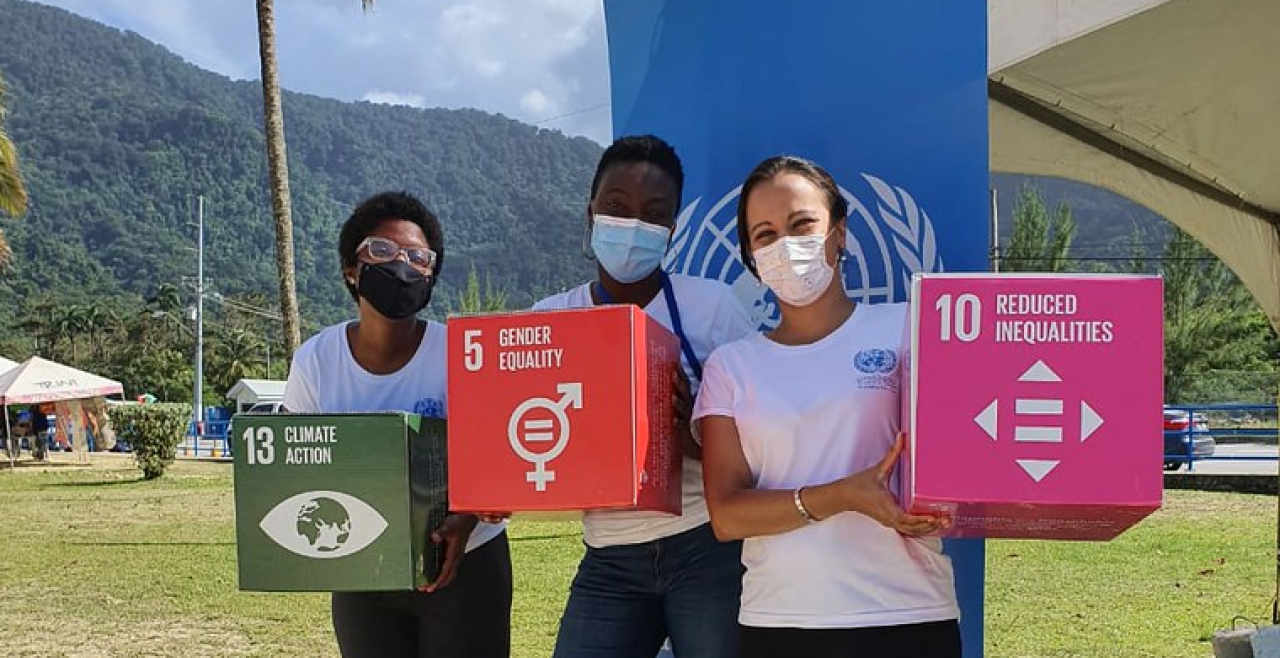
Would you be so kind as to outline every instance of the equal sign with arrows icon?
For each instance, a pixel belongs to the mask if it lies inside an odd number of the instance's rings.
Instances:
[[[1014,401],[1014,414],[1019,417],[1033,417],[1039,420],[1056,416],[1058,425],[1015,425],[1013,431],[1013,442],[1024,444],[1063,444],[1067,429],[1063,420],[1065,403],[1064,399],[1016,397]],[[996,398],[973,419],[993,441],[999,441],[999,419],[1000,399]],[[1018,378],[1018,382],[1037,383],[1062,383],[1062,378],[1042,360],[1038,360]],[[1080,417],[1079,440],[1082,444],[1091,437],[1103,423],[1102,417],[1084,401],[1080,400]],[[1060,464],[1062,460],[1028,459],[1016,459],[1016,463],[1038,483]]]

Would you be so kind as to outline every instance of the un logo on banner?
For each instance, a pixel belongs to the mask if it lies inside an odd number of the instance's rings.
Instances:
[[[861,178],[867,184],[859,196],[842,186],[841,191],[849,204],[844,275],[845,289],[852,299],[866,303],[904,301],[910,288],[910,276],[916,272],[937,272],[945,270],[938,251],[935,230],[928,214],[906,190],[864,173]],[[679,215],[674,239],[665,263],[667,271],[719,280],[729,284],[754,321],[762,328],[774,325],[780,315],[773,294],[746,271],[739,257],[736,223],[737,200],[742,192],[739,185],[702,212],[703,197],[695,198]]]

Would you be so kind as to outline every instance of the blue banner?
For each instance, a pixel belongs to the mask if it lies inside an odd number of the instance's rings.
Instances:
[[[851,205],[845,288],[855,300],[870,302],[905,300],[912,271],[983,271],[987,270],[988,154],[986,83],[986,3],[980,0],[914,0],[910,2],[821,2],[817,0],[605,0],[615,135],[654,133],[675,145],[687,170],[684,199],[668,269],[728,282],[762,327],[777,318],[773,296],[748,275],[738,259],[735,217],[740,182],[763,158],[784,153],[810,158],[830,170],[843,187]],[[947,542],[956,567],[966,657],[982,656],[984,550],[981,541]]]

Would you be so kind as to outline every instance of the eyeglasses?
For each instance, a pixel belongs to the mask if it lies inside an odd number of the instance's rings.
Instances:
[[[357,253],[364,251],[367,256],[368,261],[374,264],[386,263],[397,259],[401,254],[405,255],[409,264],[416,269],[425,272],[431,272],[437,260],[437,254],[429,248],[423,247],[403,247],[390,239],[372,236],[364,239],[357,247]]]

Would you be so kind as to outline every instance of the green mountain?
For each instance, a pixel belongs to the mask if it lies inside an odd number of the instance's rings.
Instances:
[[[0,71],[9,83],[9,131],[20,149],[32,199],[29,215],[19,220],[0,217],[16,253],[16,269],[0,279],[0,327],[12,326],[31,299],[51,299],[60,304],[85,303],[105,297],[150,297],[165,282],[179,286],[188,300],[194,273],[194,198],[205,197],[207,279],[215,292],[272,306],[276,290],[258,82],[233,80],[198,69],[145,38],[82,19],[66,11],[19,0],[0,0]],[[339,281],[334,245],[338,228],[356,201],[383,189],[404,189],[422,196],[445,222],[448,255],[440,292],[445,301],[454,300],[473,266],[495,288],[507,291],[507,303],[518,307],[591,274],[578,249],[585,193],[599,145],[475,110],[429,110],[345,102],[289,93],[285,105],[293,192],[299,290],[304,318],[312,328],[351,315],[350,303]],[[1068,181],[1018,176],[996,176],[1003,236],[1007,241],[1013,200],[1024,185],[1038,186],[1050,207],[1068,202],[1079,225],[1071,255],[1084,261],[1128,258],[1133,242],[1156,256],[1168,235],[1168,224],[1150,211],[1107,191]]]
[[[193,299],[196,196],[205,198],[206,278],[217,298],[206,304],[205,389],[211,402],[241,377],[283,377],[278,329],[262,313],[275,311],[276,279],[258,82],[233,80],[199,69],[144,38],[23,0],[0,0],[0,72],[8,83],[8,131],[19,149],[31,199],[28,216],[0,220],[14,251],[15,268],[0,276],[0,354],[21,360],[34,352],[118,379],[132,396],[146,391],[177,402],[192,397],[194,334],[182,311]],[[592,268],[580,253],[585,199],[600,145],[475,110],[427,110],[337,101],[287,92],[284,99],[293,195],[298,283],[305,335],[354,313],[341,281],[335,245],[339,227],[358,200],[382,190],[407,190],[423,198],[444,222],[447,253],[437,299],[429,310],[438,317],[461,303],[484,304],[466,284],[470,271],[510,307],[525,307],[541,296],[590,277]],[[1275,360],[1277,344],[1263,317],[1231,277],[1198,251],[1194,258],[1158,261],[1172,232],[1156,214],[1104,190],[1057,179],[996,176],[1004,242],[1011,228],[1012,204],[1025,184],[1038,187],[1048,206],[1070,205],[1078,227],[1070,256],[1081,269],[1123,266],[1136,251],[1152,258],[1150,269],[1201,268],[1182,278],[1201,282],[1184,306],[1233,320],[1211,337],[1186,329],[1176,377],[1199,381],[1201,371],[1225,370],[1235,392],[1239,373]],[[1275,392],[1273,383],[1247,389]],[[1220,399],[1246,399],[1233,391]]]
[[[148,297],[164,283],[180,286],[188,300],[195,273],[195,197],[203,194],[206,235],[206,278],[215,292],[239,298],[258,298],[272,308],[277,289],[258,82],[235,81],[199,69],[146,39],[83,19],[65,11],[18,0],[0,0],[0,68],[9,86],[7,129],[19,148],[31,198],[30,214],[19,220],[0,218],[16,254],[16,268],[0,280],[0,328],[9,325],[32,299],[50,298],[62,303],[85,303],[105,297]],[[354,310],[340,282],[335,244],[339,227],[358,200],[382,190],[406,190],[418,195],[440,216],[445,227],[447,256],[438,294],[455,298],[473,266],[516,307],[581,280],[592,271],[579,252],[583,208],[593,166],[601,150],[596,143],[475,110],[429,110],[337,101],[288,92],[284,100],[294,212],[300,306],[310,329],[351,315]]]
[[[273,300],[276,290],[258,82],[233,80],[198,69],[145,38],[82,19],[66,11],[19,0],[0,0],[0,70],[10,85],[8,128],[20,149],[32,199],[30,214],[21,220],[0,219],[17,255],[17,269],[0,281],[0,310],[0,326],[10,324],[25,300],[46,296],[71,303],[118,295],[150,296],[163,283],[181,284],[194,278],[194,198],[205,196],[206,274],[214,291],[229,296]],[[285,105],[294,205],[299,292],[304,317],[313,327],[351,315],[350,302],[340,284],[334,247],[338,228],[355,202],[376,191],[401,188],[420,195],[444,221],[448,256],[442,278],[442,296],[454,299],[473,266],[518,307],[591,274],[578,249],[585,193],[599,145],[474,110],[428,110],[339,101],[289,93]],[[1084,258],[1125,257],[1137,226],[1157,252],[1167,234],[1160,217],[1109,192],[1067,181],[1001,175],[995,179],[1007,238],[1012,201],[1023,184],[1037,185],[1050,205],[1068,201],[1080,226],[1072,255]]]

